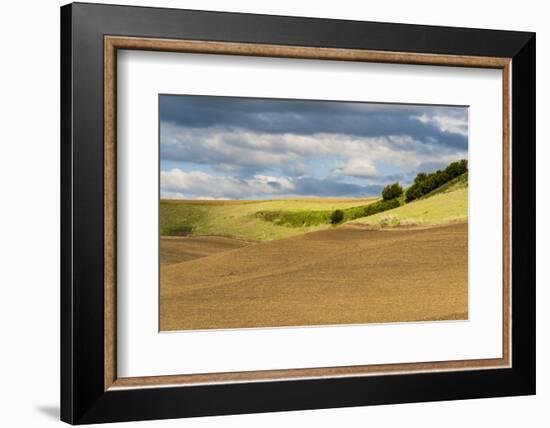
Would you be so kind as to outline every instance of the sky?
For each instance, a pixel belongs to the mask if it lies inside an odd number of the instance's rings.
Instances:
[[[249,98],[184,95],[160,95],[160,176],[161,198],[192,199],[266,199],[300,197],[365,197],[379,195],[384,185],[397,181],[406,186],[410,184],[418,172],[431,172],[459,159],[467,159],[468,143],[468,107],[331,101]]]

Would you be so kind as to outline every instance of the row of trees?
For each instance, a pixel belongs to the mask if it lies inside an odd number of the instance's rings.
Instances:
[[[450,164],[443,170],[439,170],[433,173],[428,174],[424,172],[418,173],[412,185],[405,191],[405,198],[407,202],[417,199],[431,192],[444,184],[468,171],[468,165],[467,160],[461,160]],[[391,200],[400,197],[404,191],[401,185],[397,181],[384,187],[382,193],[383,201]]]
[[[419,198],[431,192],[444,184],[468,171],[468,165],[467,160],[461,160],[450,164],[443,170],[439,170],[433,173],[426,173],[422,172],[418,173],[413,184],[405,191],[405,200],[408,202]],[[345,210],[337,209],[332,212],[330,216],[330,223],[337,224],[345,220],[348,221],[357,218],[367,216],[398,207],[400,204],[398,199],[403,195],[404,191],[403,187],[397,181],[384,187],[382,193],[383,200],[365,206],[349,208]]]
[[[424,173],[419,173],[416,177],[413,184],[408,188],[405,195],[407,202],[417,199],[431,192],[444,184],[468,171],[468,165],[467,160],[461,160],[450,164],[443,170],[439,170],[433,173],[428,174]]]

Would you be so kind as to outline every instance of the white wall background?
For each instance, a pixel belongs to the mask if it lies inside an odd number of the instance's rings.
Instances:
[[[0,8],[0,28],[2,44],[0,74],[0,318],[2,337],[0,344],[0,422],[5,427],[41,427],[58,425],[59,387],[59,74],[59,7],[63,2],[56,0],[28,0],[24,2],[4,2]],[[448,3],[435,0],[397,0],[384,2],[275,0],[262,1],[242,0],[165,0],[119,1],[128,4],[349,19],[537,31],[537,122],[537,167],[538,183],[537,196],[538,332],[538,396],[532,397],[508,398],[325,410],[149,422],[138,423],[142,426],[172,427],[196,427],[365,426],[449,427],[488,426],[510,427],[525,426],[544,426],[549,420],[547,407],[550,402],[550,315],[543,304],[549,299],[550,267],[547,240],[550,236],[548,195],[542,185],[550,183],[550,155],[548,118],[550,114],[549,81],[550,30],[545,2],[534,0],[513,1],[497,0],[482,2],[475,0]],[[124,426],[139,426],[135,423]]]

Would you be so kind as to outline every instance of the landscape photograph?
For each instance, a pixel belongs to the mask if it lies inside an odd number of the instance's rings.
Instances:
[[[160,331],[292,327],[379,323],[430,322],[468,319],[468,107],[461,106],[160,94],[159,99],[159,195]]]

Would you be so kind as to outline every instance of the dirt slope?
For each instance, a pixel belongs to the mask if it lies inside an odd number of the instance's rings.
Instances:
[[[467,319],[467,223],[425,229],[374,231],[349,226],[305,234],[290,238],[266,242],[222,252],[184,262],[166,265],[161,268],[161,330],[171,330],[318,325],[451,319]]]
[[[250,242],[229,238],[213,236],[203,236],[199,237],[161,237],[160,242],[160,261],[161,265],[167,265],[195,259],[208,256],[217,253],[243,247],[251,244]]]

